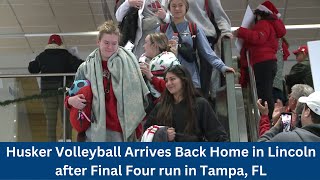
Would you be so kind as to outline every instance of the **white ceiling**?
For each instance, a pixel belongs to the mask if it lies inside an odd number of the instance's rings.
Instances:
[[[80,32],[96,31],[97,26],[113,15],[113,9],[115,0],[0,0],[0,56],[15,53],[31,54],[41,52],[47,43],[48,37],[25,37],[25,34],[42,34]],[[284,19],[285,25],[304,24],[320,24],[320,0],[273,0],[272,2],[277,6]],[[221,0],[222,5],[232,22],[232,26],[239,26],[241,22],[246,6],[248,2],[253,9],[263,0]],[[288,30],[287,37],[291,45],[295,47],[300,44],[305,43],[310,40],[320,40],[320,33],[319,29],[309,29],[307,30]],[[64,44],[68,47],[77,46],[80,51],[89,51],[95,48],[95,36],[75,36],[69,35],[63,37]]]

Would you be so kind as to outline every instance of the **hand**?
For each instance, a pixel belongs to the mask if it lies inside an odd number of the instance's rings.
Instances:
[[[274,125],[274,127],[276,127],[281,130],[283,129],[283,127],[282,118],[280,117],[276,122]]]
[[[134,7],[140,9],[143,5],[143,0],[128,0],[129,5],[132,7]]]
[[[218,39],[217,44],[214,46],[218,48],[217,49],[218,51],[222,51],[221,50],[222,46],[221,48],[222,44],[222,39],[225,37],[227,37],[231,39],[233,38],[233,34],[231,33],[223,33]]]
[[[267,102],[266,100],[263,107],[262,103],[262,99],[258,99],[257,104],[257,106],[262,115],[268,115],[269,111]]]
[[[177,48],[175,47],[177,47],[177,43],[179,43],[175,40],[171,39],[168,41],[168,45],[171,47]]]
[[[175,137],[175,135],[176,133],[174,128],[171,127],[167,129],[168,142],[169,141],[174,141]]]
[[[226,72],[230,72],[235,73],[235,70],[231,67],[227,67],[225,72],[228,73]]]
[[[68,104],[77,109],[83,110],[82,109],[86,106],[85,102],[86,104],[86,100],[84,95],[83,94],[79,94],[75,96],[69,97],[68,102]]]
[[[177,56],[178,55],[177,44],[178,42],[176,40],[172,40],[172,39],[168,41],[168,44],[170,48],[171,52],[172,52]]]
[[[166,12],[162,7],[157,9],[159,10],[156,12],[155,13],[156,16],[163,20],[164,20],[166,16]]]
[[[274,110],[272,116],[273,124],[275,124],[280,117],[282,112],[284,112],[285,108],[283,105],[282,101],[279,99],[278,98],[274,106]]]
[[[152,74],[148,63],[140,63],[139,66],[140,64],[140,69],[141,71],[146,77],[150,82],[151,80],[151,79],[153,76],[153,74]]]
[[[227,33],[223,35],[222,38],[225,36],[230,38],[231,40],[233,38],[233,34],[231,33]]]
[[[176,47],[171,47],[170,50],[176,57],[178,56],[178,52]]]
[[[238,37],[238,33],[239,29],[238,29],[234,31],[233,30],[232,34],[234,37]]]

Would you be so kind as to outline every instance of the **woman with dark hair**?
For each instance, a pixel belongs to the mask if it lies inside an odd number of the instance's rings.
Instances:
[[[241,77],[240,82],[243,87],[247,87],[247,78],[248,80],[247,69],[248,65],[247,60],[247,52],[250,59],[250,64],[253,68],[254,73],[255,77],[258,96],[263,101],[267,101],[270,110],[269,115],[270,119],[274,108],[274,102],[272,93],[273,87],[273,83],[274,79],[277,69],[277,60],[276,55],[278,48],[278,40],[286,34],[286,30],[283,22],[279,19],[280,15],[276,7],[269,1],[265,1],[264,3],[260,4],[254,12],[255,16],[255,25],[250,29],[245,28],[241,27],[237,30],[233,32],[233,35],[243,40],[243,46],[240,53],[241,73]]]
[[[161,101],[157,105],[150,115],[144,127],[146,129],[152,125],[167,126],[167,135],[168,141],[225,141],[229,140],[224,128],[218,120],[215,114],[207,100],[197,95],[190,74],[187,69],[180,65],[176,65],[169,68],[168,69],[165,75],[166,89],[161,97]]]

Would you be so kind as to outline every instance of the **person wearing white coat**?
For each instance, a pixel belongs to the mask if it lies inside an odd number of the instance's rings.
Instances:
[[[185,17],[190,21],[196,23],[204,32],[207,37],[210,44],[212,48],[219,57],[222,56],[220,52],[221,48],[219,43],[221,38],[225,36],[232,37],[231,26],[231,22],[229,18],[225,12],[221,4],[220,0],[208,0],[208,6],[207,4],[208,9],[206,9],[205,2],[207,0],[188,0],[189,4],[189,9]],[[213,101],[216,97],[216,92],[220,87],[220,73],[217,69],[213,68],[212,71],[210,86],[210,95]],[[217,33],[215,28],[210,19],[206,11],[206,10],[210,10],[214,16],[214,20],[221,32],[221,36],[217,37]],[[209,41],[217,38],[219,38],[219,40],[216,46]],[[200,67],[212,67],[205,64]],[[206,84],[207,80],[203,80],[202,84]],[[202,71],[205,73],[208,71],[204,70]],[[207,92],[203,93],[207,95]]]
[[[138,14],[138,29],[137,29],[133,52],[138,59],[144,52],[143,46],[145,37],[150,33],[154,33],[157,28],[158,27],[159,27],[161,23],[165,23],[170,22],[170,15],[166,11],[168,0],[125,0],[119,7],[116,12],[115,15],[118,22],[121,22],[126,14],[130,7],[135,7],[139,9]]]

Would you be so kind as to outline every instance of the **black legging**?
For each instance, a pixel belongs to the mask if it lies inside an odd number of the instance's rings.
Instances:
[[[261,98],[263,102],[266,101],[268,102],[269,113],[269,117],[271,121],[273,111],[274,109],[274,103],[272,91],[273,89],[273,83],[277,69],[277,61],[275,60],[270,60],[254,64],[253,68],[255,76],[258,98]]]

